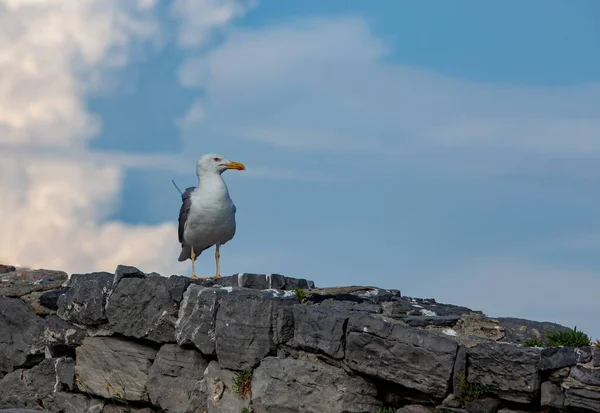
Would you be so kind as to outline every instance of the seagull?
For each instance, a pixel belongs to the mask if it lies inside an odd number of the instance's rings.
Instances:
[[[194,263],[201,252],[215,245],[216,274],[212,279],[221,278],[219,263],[220,256],[219,248],[234,237],[236,226],[235,218],[236,208],[230,197],[227,186],[221,175],[225,171],[230,169],[239,170],[246,170],[245,166],[241,163],[231,161],[217,154],[210,153],[201,156],[197,162],[196,169],[198,180],[198,187],[189,187],[181,194],[182,202],[179,213],[178,226],[178,237],[182,248],[178,259],[179,263],[191,258],[192,264],[192,279],[201,279],[195,273]]]

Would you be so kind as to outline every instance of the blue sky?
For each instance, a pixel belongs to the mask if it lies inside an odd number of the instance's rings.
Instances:
[[[128,262],[143,269],[189,274],[189,265],[173,261],[177,242],[175,227],[180,199],[170,180],[174,178],[180,187],[195,185],[195,161],[202,153],[216,152],[247,165],[247,172],[230,171],[224,175],[238,209],[236,237],[221,250],[222,273],[263,272],[313,279],[318,286],[369,285],[400,289],[404,294],[469,306],[493,316],[513,316],[574,325],[600,338],[595,306],[600,288],[600,222],[597,218],[600,171],[600,2],[591,1],[418,2],[333,0],[222,2],[242,5],[238,13],[203,26],[203,1],[177,0],[192,10],[187,18],[174,12],[172,2],[149,3],[137,10],[155,29],[130,35],[124,62],[112,66],[97,62],[85,69],[99,76],[101,86],[77,93],[83,110],[99,122],[83,143],[85,156],[115,167],[115,182],[103,197],[109,205],[98,213],[94,230],[99,238],[113,224],[145,233],[142,238],[102,238],[102,245],[116,245]],[[200,257],[196,272],[211,276],[215,263],[211,250]],[[114,264],[109,258],[94,263],[98,268]],[[144,258],[134,253],[135,245],[144,246]],[[157,237],[152,250],[147,237]],[[175,245],[168,253],[160,246]]]

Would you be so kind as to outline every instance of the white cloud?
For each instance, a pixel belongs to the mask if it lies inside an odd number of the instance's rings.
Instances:
[[[171,8],[172,14],[178,18],[181,22],[178,33],[178,42],[180,46],[187,48],[197,48],[204,45],[210,40],[210,36],[215,29],[223,27],[229,23],[234,19],[242,16],[249,8],[254,6],[255,1],[226,0],[174,0]]]
[[[546,171],[545,160],[558,154],[575,158],[600,155],[600,84],[553,87],[535,87],[474,82],[452,78],[392,61],[386,44],[371,33],[367,24],[360,18],[345,17],[302,20],[264,28],[233,30],[222,44],[205,55],[186,62],[179,71],[180,80],[183,85],[202,88],[206,94],[203,118],[194,131],[187,126],[190,138],[199,129],[208,128],[216,134],[256,141],[291,150],[314,150],[368,152],[428,164],[446,163],[453,168],[460,168],[477,157],[483,167],[512,172],[525,170]],[[568,166],[573,172],[582,166],[575,162]],[[513,159],[522,155],[518,163]]]
[[[86,145],[99,131],[101,120],[87,110],[86,97],[107,87],[106,75],[128,64],[132,49],[161,40],[161,28],[154,16],[155,0],[139,0],[132,2],[117,0],[64,1],[60,0],[0,0],[0,143],[6,155],[0,165],[0,177],[2,230],[0,234],[0,262],[36,267],[63,269],[70,272],[113,270],[118,263],[135,265],[146,271],[157,271],[170,274],[175,267],[178,246],[175,221],[153,226],[129,225],[108,220],[109,214],[118,203],[125,166],[155,166],[172,167],[176,162],[168,157],[98,153],[89,151]],[[211,30],[229,21],[216,2],[176,1],[181,12],[192,5],[194,14],[186,15],[185,28],[194,32],[180,37],[184,44],[194,44],[201,32]],[[198,13],[203,16],[200,28],[193,22]]]

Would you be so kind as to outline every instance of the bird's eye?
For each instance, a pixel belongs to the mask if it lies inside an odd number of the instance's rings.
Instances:
[[[216,157],[214,159],[215,162],[219,162],[222,160],[220,158]]]

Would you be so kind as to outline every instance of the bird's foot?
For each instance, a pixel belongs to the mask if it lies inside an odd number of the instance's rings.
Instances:
[[[206,277],[199,277],[195,274],[192,274],[190,277],[190,279],[199,280],[207,280],[210,278]]]
[[[221,274],[217,274],[214,276],[210,278],[212,279],[218,279],[222,277]]]

